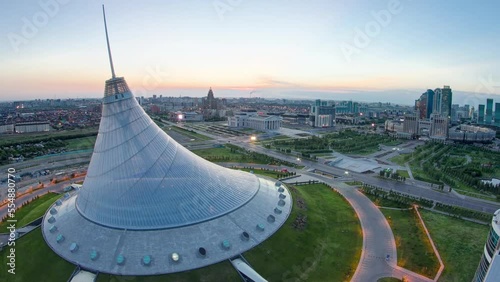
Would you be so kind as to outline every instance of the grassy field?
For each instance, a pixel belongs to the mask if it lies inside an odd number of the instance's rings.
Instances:
[[[397,156],[390,158],[389,161],[390,161],[401,166],[404,166],[406,162],[404,158],[404,155],[397,155]]]
[[[253,171],[254,174],[259,175],[265,176],[276,179],[279,173],[280,172],[272,171],[257,169],[248,169],[241,168],[237,169],[240,170],[248,172]]]
[[[28,141],[31,143],[34,143],[51,139],[58,139],[62,137],[65,138],[70,138],[75,135],[89,134],[93,134],[97,135],[98,127],[92,127],[90,128],[81,129],[58,131],[44,132],[38,133],[16,134],[11,134],[3,135],[0,141],[0,146],[14,145],[20,143],[24,143]]]
[[[16,227],[21,227],[40,217],[44,215],[47,210],[61,195],[54,193],[49,193],[42,196],[17,210],[14,218],[18,220]],[[0,224],[0,233],[7,232],[7,227],[8,225],[5,221]]]
[[[76,266],[62,259],[50,249],[43,239],[40,228],[38,228],[16,241],[15,249],[16,263],[15,275],[7,273],[7,248],[0,252],[0,259],[2,266],[0,273],[0,281],[18,282],[33,281],[47,281],[60,282],[67,281]]]
[[[377,282],[401,282],[401,280],[396,278],[390,277],[386,277],[384,278],[378,279]]]
[[[410,178],[409,173],[405,170],[397,170],[397,172],[399,175],[404,177],[408,179]]]
[[[213,139],[209,137],[195,132],[193,131],[182,128],[175,126],[164,126],[163,129],[168,135],[168,133],[170,130],[175,131],[183,135],[191,138],[192,139],[196,139],[193,141],[202,141],[211,140]]]
[[[435,244],[442,258],[445,268],[439,281],[471,281],[478,266],[489,229],[487,226],[439,214],[424,210],[419,210]]]
[[[221,148],[214,148],[194,150],[192,152],[204,158],[213,162],[234,162],[238,163],[240,162],[249,163],[266,164],[267,162],[262,161],[253,159],[249,157],[245,158],[246,156],[239,152],[231,151],[231,149],[226,147]]]
[[[262,244],[244,254],[245,257],[260,274],[270,281],[280,281],[298,278],[302,281],[349,281],[357,266],[360,256],[362,244],[361,227],[353,209],[340,195],[330,190],[327,186],[320,184],[314,184],[294,187],[290,189],[294,200],[293,210],[287,221],[281,229],[269,239]],[[308,217],[304,230],[299,230],[293,225],[299,215]],[[298,201],[306,203],[299,205]]]
[[[377,197],[373,196],[375,195],[365,194],[376,206],[382,207],[395,208],[399,208],[403,209],[405,208],[409,208],[410,206],[405,204],[399,203],[388,199]]]
[[[439,268],[439,263],[435,255],[428,239],[417,217],[414,213],[414,210],[393,210],[381,209],[382,213],[384,214],[392,228],[397,247],[398,265],[433,279]]]
[[[73,151],[74,150],[80,150],[91,149],[93,148],[96,141],[96,136],[89,136],[91,137],[86,137],[68,140],[66,141],[67,145],[66,146],[67,150]]]

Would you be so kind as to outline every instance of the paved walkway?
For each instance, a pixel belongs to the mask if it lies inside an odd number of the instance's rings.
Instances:
[[[433,280],[398,266],[397,265],[397,251],[394,236],[390,227],[385,217],[372,201],[356,189],[344,183],[320,176],[312,175],[312,176],[333,186],[347,199],[358,215],[363,232],[363,246],[360,261],[351,281],[356,282],[367,282],[376,281],[380,278],[387,277],[394,277],[400,279],[405,277],[410,281],[422,281],[429,282]]]
[[[432,280],[397,266],[397,254],[396,245],[392,231],[385,217],[370,199],[357,190],[343,183],[334,183],[334,185],[339,191],[350,203],[358,215],[363,231],[363,249],[361,259],[354,275],[351,281],[358,281],[362,282],[369,281],[376,281],[380,278],[387,277],[395,277],[401,280],[404,275],[411,281],[432,281]]]
[[[414,180],[414,178],[410,167],[408,162],[406,162],[405,165],[407,171],[409,175],[410,179]]]

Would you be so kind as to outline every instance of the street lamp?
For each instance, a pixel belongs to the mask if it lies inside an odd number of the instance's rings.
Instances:
[[[297,161],[300,161],[300,158],[297,158]]]
[[[349,173],[348,171],[345,171],[345,176],[348,177]]]
[[[257,137],[253,135],[253,136],[250,137],[251,142],[252,141],[256,141],[257,139]]]

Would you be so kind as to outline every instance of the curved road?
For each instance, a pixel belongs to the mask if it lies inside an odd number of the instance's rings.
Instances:
[[[84,175],[83,177],[74,178],[67,181],[62,182],[55,184],[45,183],[45,187],[34,191],[35,192],[25,194],[21,196],[16,198],[14,202],[16,205],[16,207],[19,207],[25,203],[33,199],[34,197],[42,195],[49,192],[59,192],[63,191],[64,187],[68,186],[69,183],[79,181],[84,179]],[[4,205],[0,207],[0,219],[4,217],[7,213],[7,205]]]

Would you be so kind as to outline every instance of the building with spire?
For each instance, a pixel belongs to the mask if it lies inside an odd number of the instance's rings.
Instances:
[[[290,214],[292,205],[291,195],[283,184],[258,177],[254,174],[222,167],[201,158],[177,143],[152,121],[135,99],[124,78],[115,75],[106,27],[106,35],[112,78],[106,81],[102,105],[102,117],[96,142],[85,180],[81,189],[73,194],[67,194],[50,207],[42,221],[42,234],[49,247],[62,258],[80,267],[91,271],[121,275],[154,275],[184,271],[199,268],[232,258],[256,246],[274,234],[284,223]]]
[[[210,88],[207,97],[205,101],[205,108],[207,109],[216,110],[219,108],[218,101],[214,96],[214,94],[211,87]]]

